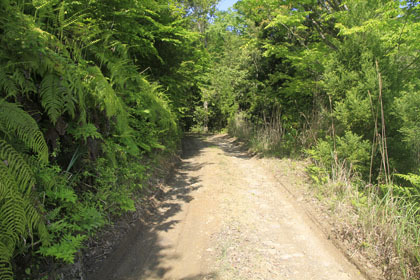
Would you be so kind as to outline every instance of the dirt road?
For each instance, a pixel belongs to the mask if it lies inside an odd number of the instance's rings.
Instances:
[[[285,169],[281,174],[274,174],[264,165],[263,160],[249,156],[232,144],[232,140],[226,134],[206,137],[189,136],[184,142],[184,152],[182,162],[169,183],[161,206],[149,224],[137,230],[128,242],[106,261],[100,270],[89,278],[93,280],[100,279],[143,280],[152,279],[263,279],[327,280],[364,279],[361,275],[330,242],[312,222],[287,190],[294,179]]]

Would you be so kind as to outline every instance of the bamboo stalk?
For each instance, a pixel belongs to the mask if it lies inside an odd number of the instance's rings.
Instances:
[[[390,175],[389,166],[389,161],[387,148],[386,135],[386,128],[385,123],[384,110],[382,94],[382,81],[381,74],[379,71],[379,65],[377,60],[376,63],[376,69],[378,74],[379,94],[379,99],[381,111],[381,136],[382,148],[381,146],[382,152],[382,160],[385,176],[386,185],[387,184],[389,184],[390,180],[389,173]]]
[[[378,109],[379,111],[378,105],[376,109],[376,113],[375,115],[372,98],[370,91],[368,89],[368,93],[371,107],[372,113],[372,115],[374,119],[375,124],[372,142],[371,157],[370,167],[369,178],[369,184],[372,184],[373,162],[374,157],[374,153],[376,150],[377,141],[378,129],[378,124],[377,120],[378,116]]]
[[[328,94],[330,106],[331,118],[332,131],[333,137],[333,142],[334,152],[333,150],[334,155],[334,159],[336,164],[337,164],[337,159],[336,144],[336,140],[335,129],[333,116],[332,101],[330,94],[329,96]]]

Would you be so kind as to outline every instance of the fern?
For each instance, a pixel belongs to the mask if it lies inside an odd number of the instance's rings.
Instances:
[[[7,102],[3,100],[0,100],[0,130],[7,135],[12,136],[16,136],[26,144],[27,146],[38,154],[40,159],[45,163],[48,159],[48,148],[42,133],[39,130],[36,121],[16,104]]]
[[[0,160],[7,166],[10,173],[15,179],[18,187],[18,190],[24,194],[27,194],[35,183],[34,175],[30,167],[24,159],[21,154],[16,151],[12,146],[5,141],[0,139]]]
[[[95,67],[89,67],[89,73],[91,77],[91,82],[94,92],[93,90],[95,101],[99,104],[101,109],[105,111],[108,117],[116,116],[119,113],[123,113],[123,107],[122,102],[116,94],[114,90],[106,78],[98,67],[94,66]]]
[[[90,85],[92,89],[92,95],[95,101],[102,111],[105,111],[108,118],[114,117],[116,121],[116,127],[120,141],[125,144],[128,154],[137,155],[139,151],[133,137],[133,130],[129,124],[129,115],[126,107],[122,99],[117,94],[108,80],[97,66],[89,67],[90,81]]]
[[[0,93],[0,279],[13,279],[11,259],[17,250],[28,249],[25,243],[30,239],[38,238],[42,243],[35,248],[43,255],[71,262],[75,253],[82,245],[83,233],[90,234],[105,223],[105,214],[114,211],[129,211],[135,209],[132,197],[131,177],[136,180],[136,185],[140,185],[138,172],[131,167],[123,170],[118,164],[137,158],[141,146],[144,150],[163,149],[173,137],[177,129],[175,116],[171,111],[172,104],[160,94],[157,84],[150,84],[138,73],[151,65],[159,72],[160,65],[170,72],[177,67],[178,62],[164,61],[165,48],[158,45],[175,45],[182,36],[168,21],[172,21],[171,13],[161,14],[159,4],[153,0],[140,3],[121,1],[110,5],[105,2],[42,0],[10,2],[0,0]],[[87,191],[97,187],[99,178],[93,186],[77,184],[77,180],[96,178],[92,169],[83,167],[108,148],[107,156],[115,159],[115,168],[109,169],[110,179],[114,184],[103,184],[103,189],[91,192]],[[47,166],[49,156],[48,147],[37,122],[25,110],[33,112],[54,147],[54,158],[60,166]],[[54,126],[63,119],[68,125],[65,135],[55,135]],[[83,175],[67,176],[79,156],[84,156],[80,164],[75,165]],[[66,172],[62,166],[75,149]],[[48,169],[52,169],[43,179],[41,173]],[[43,204],[48,210],[43,218]],[[44,219],[49,221],[47,230]],[[103,200],[91,199],[102,196]],[[100,141],[105,148],[101,150]]]
[[[409,182],[415,187],[419,189],[420,189],[420,175],[411,173],[407,174],[395,174],[395,175],[404,179]]]
[[[86,113],[85,94],[86,90],[82,81],[84,76],[86,76],[86,72],[83,67],[77,66],[73,66],[69,67],[65,74],[65,78],[67,81],[68,87],[73,96],[77,98],[77,107],[79,114],[79,119],[82,123],[86,123]]]
[[[86,123],[86,124],[72,128],[72,127],[68,129],[69,133],[73,135],[76,140],[82,139],[85,141],[90,137],[94,139],[102,139],[102,135],[98,132],[96,127],[95,125],[90,123]]]
[[[21,194],[17,191],[16,182],[9,176],[7,168],[4,163],[0,163],[0,221],[0,279],[12,279],[12,272],[9,260],[12,257],[14,249],[24,235],[28,220],[26,216],[24,207],[25,201]]]
[[[10,262],[9,260],[11,259],[12,255],[11,251],[7,247],[0,239],[0,279],[7,280],[13,280],[13,274]]]
[[[8,235],[8,241],[6,244],[9,249],[13,249],[18,242],[21,235],[24,233],[26,225],[26,221],[23,198],[16,193],[10,191],[9,194],[2,199],[2,204],[0,208],[1,217],[0,220],[1,229],[0,234],[3,238],[3,235]]]
[[[73,236],[67,233],[60,241],[60,242],[53,245],[49,247],[42,247],[39,251],[42,255],[47,256],[54,256],[55,258],[60,259],[68,263],[74,263],[74,256],[78,249],[82,246],[82,242],[87,238],[85,235],[79,235]]]
[[[8,262],[2,261],[7,256],[11,256],[15,247],[19,245],[23,238],[30,237],[33,239],[33,230],[35,229],[40,239],[43,243],[48,244],[49,236],[46,228],[41,216],[38,211],[34,206],[30,193],[31,187],[34,181],[33,177],[26,178],[25,176],[33,175],[25,164],[22,157],[15,151],[13,152],[12,147],[0,139],[0,154],[13,155],[18,158],[14,161],[7,160],[8,164],[6,167],[5,162],[0,162],[0,244],[0,263],[3,262],[0,266],[0,276],[3,273],[8,273]],[[21,166],[22,172],[16,172],[16,165]],[[20,176],[24,177],[22,180]]]
[[[10,188],[12,188],[15,183],[14,179],[11,177],[7,167],[4,163],[4,162],[0,164],[0,179],[1,177],[0,186],[0,198],[5,197],[8,193]]]
[[[3,89],[7,95],[8,96],[16,96],[18,92],[18,88],[9,75],[7,75],[5,71],[0,71],[0,89]]]
[[[403,179],[411,184],[411,186],[402,186],[394,185],[394,191],[398,194],[402,194],[409,198],[413,200],[418,200],[416,201],[420,203],[420,175],[411,173],[407,173],[409,174],[396,174],[394,175]]]
[[[33,229],[37,234],[42,243],[47,245],[50,244],[50,236],[44,221],[44,219],[40,212],[34,205],[35,198],[29,199],[24,199],[24,205],[25,215],[27,223],[27,230],[29,237],[33,240],[34,236],[33,235]]]
[[[75,112],[75,101],[72,95],[69,91],[65,81],[61,78],[54,74],[47,74],[42,81],[40,89],[41,103],[47,112],[48,115],[52,122],[55,124],[58,118],[65,112],[69,112],[73,117]]]
[[[29,236],[33,239],[33,231],[35,229],[41,241],[46,244],[48,243],[48,233],[38,210],[34,205],[34,200],[32,197],[32,189],[35,184],[34,174],[31,167],[27,162],[23,153],[15,149],[7,140],[12,141],[18,139],[38,155],[40,162],[46,163],[48,160],[48,150],[45,140],[34,119],[17,105],[0,100],[0,135],[3,139],[0,138],[0,249],[0,279],[12,279],[12,271],[10,265],[10,260],[16,247],[20,246],[22,241]]]

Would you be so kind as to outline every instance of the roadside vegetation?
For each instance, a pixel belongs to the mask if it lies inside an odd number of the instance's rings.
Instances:
[[[198,84],[205,59],[200,36],[192,17],[186,14],[195,8],[188,3],[172,1],[26,1],[0,0],[0,250],[0,279],[49,279],[48,272],[63,263],[72,263],[86,240],[94,235],[97,230],[125,212],[135,210],[135,201],[144,186],[144,182],[158,159],[174,153],[178,147],[183,128],[187,129],[192,121],[192,106],[199,95]]]
[[[381,268],[386,279],[420,279],[420,230],[419,210],[420,179],[419,166],[420,96],[419,63],[420,7],[416,1],[276,1],[242,0],[235,4],[235,11],[218,14],[209,32],[213,43],[209,47],[213,65],[209,73],[209,81],[202,98],[211,104],[208,114],[209,123],[219,128],[227,126],[229,133],[245,141],[250,148],[265,155],[277,156],[310,157],[312,164],[307,168],[319,197],[344,218],[350,227],[341,229],[342,238],[353,242]]]
[[[420,5],[415,1],[368,0],[320,1],[241,0],[228,12],[216,11],[217,0],[78,1],[0,0],[0,279],[11,279],[15,277],[33,279],[47,277],[44,268],[53,264],[72,263],[86,240],[116,216],[135,209],[134,202],[144,186],[144,182],[157,158],[176,153],[184,130],[220,131],[227,128],[229,133],[246,141],[255,151],[272,156],[311,157],[312,163],[307,171],[321,197],[332,201],[331,207],[348,215],[356,231],[344,237],[353,240],[382,269],[386,279],[420,279],[420,52]]]

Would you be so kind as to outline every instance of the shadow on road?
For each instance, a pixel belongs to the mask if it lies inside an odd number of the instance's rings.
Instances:
[[[194,177],[189,175],[189,171],[197,171],[207,164],[194,164],[188,160],[194,157],[199,156],[203,149],[207,147],[214,146],[215,144],[206,140],[204,136],[192,135],[187,135],[184,139],[182,147],[182,159],[167,184],[168,186],[167,191],[158,196],[159,204],[159,208],[153,210],[152,214],[143,221],[138,221],[137,225],[128,233],[126,237],[108,257],[104,262],[96,267],[95,272],[87,276],[87,280],[97,280],[116,279],[120,280],[137,279],[165,279],[165,275],[173,268],[162,265],[163,260],[167,260],[173,258],[180,258],[176,255],[169,255],[166,253],[170,246],[165,246],[158,238],[158,231],[168,231],[181,221],[173,220],[174,216],[182,210],[182,203],[188,203],[194,199],[191,193],[201,187],[199,177]],[[213,279],[217,276],[213,274],[204,275],[201,274],[183,278],[183,280]]]
[[[213,142],[218,145],[218,146],[225,154],[225,155],[234,157],[242,159],[250,159],[254,155],[249,153],[248,152],[244,146],[237,140],[226,134],[225,134],[213,138]]]

